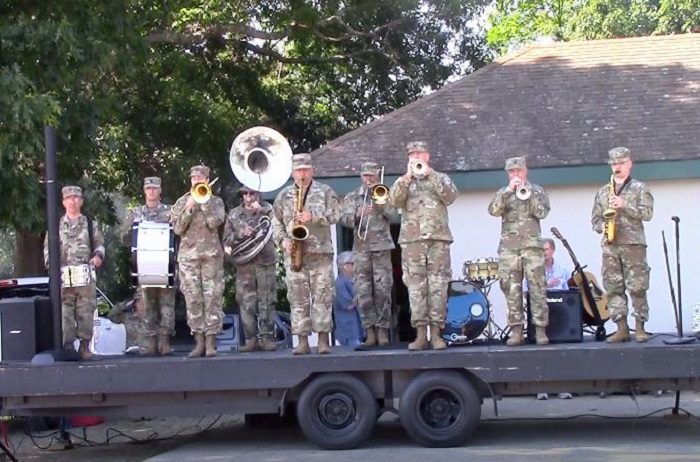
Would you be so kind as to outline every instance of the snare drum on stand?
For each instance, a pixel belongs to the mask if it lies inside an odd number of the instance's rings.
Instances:
[[[171,225],[167,223],[159,223],[143,221],[132,224],[132,267],[131,276],[133,286],[150,287],[173,287],[175,283],[175,235]]]

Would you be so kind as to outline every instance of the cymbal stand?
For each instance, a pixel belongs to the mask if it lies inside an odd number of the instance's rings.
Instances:
[[[510,332],[510,327],[502,328],[494,321],[494,313],[490,306],[492,306],[488,297],[492,286],[498,279],[490,279],[485,282],[481,281],[477,284],[475,283],[483,292],[487,299],[489,311],[489,319],[485,331],[482,335],[486,341],[491,342],[495,340],[504,341],[508,336]]]

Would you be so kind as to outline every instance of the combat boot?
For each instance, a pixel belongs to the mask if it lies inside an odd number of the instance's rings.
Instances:
[[[210,335],[206,335],[205,346],[205,357],[214,357],[217,355],[216,340],[216,335],[212,334]]]
[[[509,337],[506,343],[507,346],[518,346],[523,344],[523,325],[515,325],[511,327],[511,332]]]
[[[546,332],[546,327],[544,326],[535,326],[535,330],[536,344],[539,345],[545,345],[549,344],[549,340],[547,335]]]
[[[411,351],[425,350],[428,346],[427,333],[427,325],[418,325],[416,328],[417,332],[415,341],[408,344],[408,349]]]
[[[447,348],[447,344],[441,337],[441,328],[436,324],[431,324],[431,336],[430,340],[431,346],[433,350],[442,350]]]
[[[330,354],[331,348],[329,342],[329,332],[320,332],[318,335],[318,339],[317,354]]]
[[[366,338],[364,343],[363,346],[368,347],[372,347],[377,346],[377,340],[375,327],[371,326],[373,327],[368,327],[366,330]]]
[[[608,338],[607,339],[607,343],[619,343],[626,342],[630,340],[629,329],[626,318],[622,318],[616,322],[618,328],[617,332]]]
[[[635,326],[635,340],[640,343],[648,342],[649,338],[648,334],[644,328],[644,323],[645,322],[636,317]]]
[[[196,344],[194,349],[189,353],[188,357],[191,358],[199,357],[203,356],[205,351],[204,338],[204,333],[194,333],[194,337]]]
[[[170,345],[170,334],[160,334],[158,340],[158,353],[162,356],[167,356],[172,354],[172,349]]]
[[[260,348],[264,351],[275,351],[277,347],[276,343],[272,337],[268,335],[266,335],[262,337],[262,343],[261,341]]]
[[[385,346],[389,344],[389,330],[386,328],[377,328],[377,332],[378,344],[380,346]]]
[[[292,350],[293,355],[310,354],[310,347],[308,341],[308,336],[304,335],[298,335],[298,346]]]
[[[152,355],[156,354],[156,336],[148,336],[143,339],[143,343],[140,349],[139,353],[143,356]]]
[[[256,351],[258,347],[257,338],[254,336],[251,337],[247,337],[244,345],[240,349],[239,347],[239,352],[244,353]]]
[[[80,344],[78,352],[82,360],[89,360],[93,358],[93,353],[90,351],[89,346],[90,340],[88,339],[80,339]]]

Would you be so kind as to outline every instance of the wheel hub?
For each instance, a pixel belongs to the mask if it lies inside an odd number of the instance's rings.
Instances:
[[[324,424],[333,428],[342,428],[347,426],[355,418],[355,408],[353,400],[347,395],[340,393],[333,393],[323,397],[319,403],[319,415]]]
[[[422,402],[421,409],[421,413],[426,423],[433,427],[446,427],[452,424],[457,420],[460,410],[459,402],[457,401],[455,396],[444,390],[435,390],[426,395]]]

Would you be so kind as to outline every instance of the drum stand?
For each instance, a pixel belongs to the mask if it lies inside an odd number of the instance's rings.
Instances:
[[[488,297],[491,287],[496,281],[498,279],[492,279],[485,282],[479,281],[478,283],[474,282],[483,292],[487,299],[489,311],[489,319],[485,331],[482,335],[487,343],[500,342],[504,342],[508,337],[510,333],[510,326],[506,326],[505,329],[500,327],[495,321],[493,317],[495,313],[491,309],[491,305]]]

